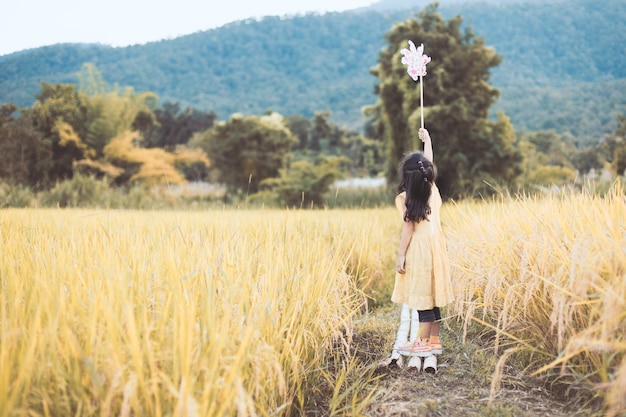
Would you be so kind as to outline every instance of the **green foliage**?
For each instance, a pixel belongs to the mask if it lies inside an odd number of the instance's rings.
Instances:
[[[526,189],[536,187],[572,185],[577,175],[576,168],[571,161],[579,154],[578,166],[583,167],[590,166],[597,168],[592,160],[579,159],[584,155],[574,147],[571,136],[562,136],[553,131],[542,131],[536,132],[519,134],[518,143],[524,155],[524,174],[521,180],[521,185]],[[589,171],[579,171],[583,174]]]
[[[349,174],[354,177],[375,177],[383,172],[384,157],[383,150],[383,144],[380,140],[371,139],[361,134],[354,132],[346,132],[342,138],[339,147],[339,155],[342,155],[349,159]]]
[[[217,117],[214,112],[202,112],[194,108],[189,108],[182,113],[178,103],[165,103],[162,107],[155,110],[154,113],[156,119],[154,124],[144,132],[144,146],[149,147],[158,147],[173,151],[177,146],[186,144],[191,138],[194,133],[205,131],[213,126]]]
[[[301,115],[292,115],[285,118],[285,123],[294,136],[298,138],[299,142],[293,149],[302,150],[307,149],[309,143],[309,139],[310,133],[313,127],[313,122],[308,118]]]
[[[46,153],[50,155],[50,160],[42,160],[43,166],[49,166],[46,177],[50,182],[72,177],[72,162],[85,158],[84,150],[75,143],[62,141],[59,129],[60,123],[70,126],[74,134],[81,138],[86,138],[89,130],[88,103],[88,97],[83,93],[78,91],[75,86],[64,84],[51,85],[43,82],[35,104],[26,112],[40,138],[40,143],[49,149]]]
[[[69,179],[75,174],[91,175],[113,181],[119,185],[135,180],[148,185],[163,184],[183,184],[187,178],[197,180],[204,179],[210,163],[202,152],[171,146],[166,149],[146,149],[141,147],[142,139],[141,130],[152,131],[156,120],[153,111],[156,107],[156,95],[150,92],[136,93],[130,88],[121,90],[116,87],[108,87],[94,65],[85,65],[79,77],[82,91],[77,91],[73,85],[50,85],[43,83],[41,91],[33,108],[23,110],[21,117],[15,117],[16,107],[12,105],[4,105],[0,111],[0,148],[7,159],[5,168],[0,168],[0,178],[5,178],[16,184],[40,185],[42,189],[64,179]],[[63,190],[59,190],[61,204],[70,199]],[[193,133],[188,130],[183,133],[189,136]]]
[[[508,118],[503,113],[499,113],[495,122],[484,120],[477,122],[478,130],[475,137],[470,136],[469,140],[475,139],[474,143],[467,146],[459,146],[465,150],[470,161],[475,161],[469,172],[471,180],[471,191],[468,195],[488,195],[494,192],[494,185],[510,189],[515,187],[523,170],[523,156],[517,144],[514,130]],[[463,176],[456,173],[457,184],[463,184]],[[459,193],[463,190],[467,191],[466,187],[458,187]],[[454,165],[450,165],[447,169],[454,169]]]
[[[346,162],[345,158],[335,157],[320,157],[314,164],[303,160],[292,163],[288,168],[280,170],[280,176],[276,178],[268,178],[260,184],[270,192],[262,195],[278,202],[279,206],[294,208],[305,208],[322,207],[324,203],[324,197],[333,183],[342,178],[340,165]]]
[[[529,133],[522,133],[518,135],[519,145],[524,155],[524,173],[521,185],[526,187],[557,185],[572,185],[578,176],[584,176],[591,173],[591,171],[600,172],[613,161],[620,142],[619,134],[607,135],[597,145],[580,148],[574,145],[575,140],[571,135],[565,134],[561,135],[553,131],[540,131]]]
[[[383,38],[393,24],[409,18],[419,7],[401,10],[311,14],[287,19],[275,17],[240,22],[174,39],[123,48],[113,48],[96,45],[57,45],[2,57],[0,61],[0,103],[14,102],[18,107],[31,105],[41,78],[50,84],[76,82],[75,75],[86,62],[96,62],[106,82],[132,86],[138,91],[154,91],[164,100],[216,113],[226,120],[233,113],[262,114],[268,107],[284,115],[300,114],[310,119],[317,111],[331,110],[334,122],[351,129],[361,129],[363,124],[362,108],[377,100],[373,93],[374,81],[368,71],[376,62]],[[615,131],[615,116],[624,112],[626,103],[626,24],[626,3],[622,0],[593,0],[491,3],[474,1],[455,2],[441,5],[441,15],[448,19],[458,14],[503,57],[503,63],[492,71],[492,83],[502,94],[492,108],[492,117],[500,109],[507,114],[517,131],[554,130],[560,134],[571,133],[581,145],[595,144],[602,135]]]
[[[71,208],[84,207],[109,208],[114,194],[110,188],[107,179],[99,180],[91,176],[75,175],[72,179],[57,183],[52,189],[43,193],[42,197],[42,203],[44,206],[73,207]]]
[[[586,174],[593,170],[600,170],[603,166],[603,160],[602,155],[597,146],[587,146],[581,149],[575,149],[569,157],[569,159],[573,167],[581,174]]]
[[[228,186],[231,192],[242,193],[255,193],[259,188],[260,183],[267,178],[277,177],[280,171],[286,164],[292,147],[297,143],[296,139],[285,125],[283,117],[276,113],[262,116],[251,116],[233,115],[228,122],[222,122],[192,140],[190,146],[200,148],[205,151],[211,162],[214,177]]]
[[[11,185],[0,181],[0,208],[24,208],[36,206],[36,197],[29,187],[21,185]]]
[[[11,104],[5,104],[0,109],[0,178],[15,184],[29,186],[35,188],[41,187],[48,182],[49,174],[52,163],[52,148],[50,142],[43,139],[42,134],[34,127],[31,112],[27,111],[20,115],[16,115],[17,107]]]
[[[540,156],[539,163],[552,166],[571,167],[572,165],[570,161],[576,149],[572,142],[571,136],[560,135],[553,131],[540,131],[526,134],[524,138],[534,145],[537,152]]]
[[[384,159],[381,141],[367,137],[355,131],[349,131],[330,121],[331,112],[317,112],[312,120],[298,115],[289,116],[285,120],[287,126],[300,141],[293,149],[293,160],[305,160],[312,162],[321,156],[341,156],[347,159],[342,166],[343,171],[348,175],[354,177],[375,177],[382,171]]]
[[[430,6],[415,19],[396,24],[386,36],[389,46],[381,51],[378,66],[371,70],[379,80],[377,109],[371,113],[377,118],[377,130],[382,132],[387,148],[385,175],[390,185],[397,181],[397,165],[406,153],[418,148],[421,144],[417,136],[420,125],[420,88],[406,73],[406,68],[401,62],[400,49],[407,47],[407,40],[430,45],[426,53],[432,57],[424,83],[425,124],[431,133],[436,163],[439,171],[437,182],[444,196],[457,198],[464,195],[489,192],[484,183],[496,181],[506,185],[514,183],[521,170],[521,154],[515,146],[515,134],[507,117],[500,113],[496,121],[487,120],[490,108],[499,93],[487,83],[490,69],[500,64],[500,57],[469,29],[462,31],[462,21],[459,15],[447,22],[437,12],[437,6]]]
[[[105,146],[115,137],[127,131],[149,130],[156,120],[153,111],[156,107],[157,98],[155,93],[149,92],[137,93],[131,88],[120,89],[116,86],[108,86],[102,79],[100,72],[92,64],[85,64],[79,78],[82,91],[88,95],[87,107],[88,111],[88,126],[85,133],[81,134],[77,132],[87,146],[94,150],[97,158],[102,157]]]
[[[576,177],[576,172],[572,169],[567,167],[559,166],[543,165],[530,172],[528,182],[533,185],[548,186],[561,186],[573,183]]]
[[[298,16],[292,19],[269,18],[238,23],[177,39],[127,48],[112,48],[61,44],[0,58],[0,100],[16,88],[29,105],[37,88],[41,89],[32,108],[21,109],[10,103],[0,108],[0,179],[40,191],[76,174],[100,177],[119,186],[132,181],[154,184],[205,180],[229,183],[230,190],[254,193],[264,178],[280,178],[280,169],[301,161],[318,168],[315,162],[334,155],[347,158],[340,168],[344,176],[376,176],[384,169],[393,184],[397,160],[405,150],[418,146],[415,133],[418,122],[418,85],[410,80],[396,55],[409,38],[426,44],[426,52],[433,57],[426,80],[426,120],[433,137],[441,189],[450,196],[491,193],[493,187],[513,187],[523,164],[522,185],[569,183],[573,171],[582,174],[609,166],[614,174],[622,174],[626,168],[623,115],[626,78],[623,49],[625,3],[607,0],[599,10],[591,0],[572,0],[565,9],[559,2],[524,4],[479,5],[466,3],[441,8],[441,17],[425,10],[422,15],[431,18],[412,27],[409,10]],[[276,152],[256,148],[268,135],[234,141],[230,149],[242,157],[236,170],[217,153],[210,162],[203,153],[194,153],[181,145],[205,142],[220,112],[270,113],[271,108],[290,115],[283,122],[293,138]],[[367,70],[373,66],[387,31],[389,69],[389,78],[375,88],[381,102],[373,106],[372,77]],[[327,193],[319,205],[339,205],[349,193],[339,189],[337,194]],[[122,153],[104,153],[115,137],[125,137]],[[383,148],[382,138],[390,134],[402,139]],[[171,101],[158,108],[155,92]],[[536,131],[514,137],[513,128]],[[40,73],[52,74],[39,88]],[[256,62],[253,67],[244,64],[243,56]],[[365,136],[347,127],[364,128]],[[355,194],[353,202],[370,200]],[[503,91],[500,101],[495,87]],[[87,62],[98,62],[99,70]]]
[[[137,183],[116,187],[106,178],[101,179],[91,176],[76,174],[72,179],[59,182],[52,188],[35,194],[25,187],[13,187],[0,183],[0,207],[55,207],[78,208],[127,209],[149,210],[178,208],[189,209],[213,208],[222,206],[221,194],[213,192],[209,195],[200,196],[192,193],[182,193],[170,187],[148,187],[144,184]]]
[[[601,145],[604,148],[607,155],[607,160],[611,163],[611,167],[616,175],[622,175],[626,176],[626,117],[623,115],[618,115],[618,126],[615,132],[609,136],[605,137]]]

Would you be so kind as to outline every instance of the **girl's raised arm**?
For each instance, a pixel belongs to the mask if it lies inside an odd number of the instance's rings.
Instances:
[[[431,139],[428,131],[424,128],[420,128],[418,134],[418,135],[420,139],[424,144],[424,157],[428,159],[431,163],[434,162],[434,158]]]

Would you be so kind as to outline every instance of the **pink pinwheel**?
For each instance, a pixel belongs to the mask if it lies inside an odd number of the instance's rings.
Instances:
[[[409,49],[404,48],[400,51],[403,56],[401,62],[403,64],[408,66],[407,71],[411,78],[415,81],[417,81],[418,77],[426,75],[426,66],[431,60],[431,58],[423,54],[424,46],[422,43],[419,48],[416,48],[413,42],[409,39]]]
[[[420,99],[421,121],[421,127],[424,128],[424,119],[423,96],[423,83],[422,77],[426,75],[426,66],[431,60],[431,58],[423,54],[424,46],[422,43],[419,48],[416,48],[413,42],[409,39],[409,49],[404,48],[400,51],[403,56],[402,57],[401,63],[408,66],[407,71],[411,78],[415,81],[420,80]]]

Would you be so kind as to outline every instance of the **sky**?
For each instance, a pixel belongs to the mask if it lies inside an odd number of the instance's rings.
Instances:
[[[342,11],[370,5],[376,0],[106,0],[8,0],[3,4],[0,16],[0,56],[21,50],[59,43],[97,43],[114,46],[125,46],[172,38],[218,27],[237,20],[267,16],[285,16],[309,12]]]

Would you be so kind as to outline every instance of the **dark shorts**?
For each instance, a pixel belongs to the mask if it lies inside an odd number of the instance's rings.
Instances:
[[[429,322],[440,321],[441,319],[441,315],[440,308],[438,307],[434,307],[433,309],[429,310],[418,310],[419,318],[419,322]]]

